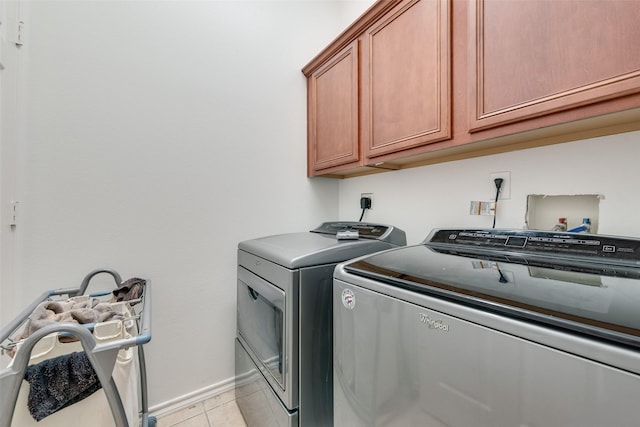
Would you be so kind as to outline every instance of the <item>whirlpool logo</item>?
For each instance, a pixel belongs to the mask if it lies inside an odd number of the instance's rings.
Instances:
[[[440,319],[436,320],[430,318],[427,314],[423,313],[420,313],[420,321],[424,324],[430,329],[434,329],[443,331],[444,332],[448,332],[449,330],[449,325],[445,323],[441,320]]]
[[[354,309],[355,303],[355,297],[353,293],[350,289],[344,289],[341,296],[344,307],[350,310]]]

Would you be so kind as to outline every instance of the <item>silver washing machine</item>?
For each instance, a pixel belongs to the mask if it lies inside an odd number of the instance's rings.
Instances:
[[[443,230],[434,230],[422,244],[403,247],[340,264],[335,270],[334,295],[334,409],[336,427],[380,426],[477,427],[545,426],[550,427],[634,427],[640,425],[640,239],[597,235],[517,230]]]

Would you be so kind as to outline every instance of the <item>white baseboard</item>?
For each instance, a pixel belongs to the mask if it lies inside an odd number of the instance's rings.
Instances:
[[[156,417],[161,417],[170,413],[184,409],[190,406],[223,393],[235,389],[235,377],[233,377],[220,382],[175,398],[169,401],[155,405],[149,408],[149,414]]]

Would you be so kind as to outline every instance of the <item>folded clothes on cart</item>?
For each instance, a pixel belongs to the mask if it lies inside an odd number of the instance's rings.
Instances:
[[[17,339],[20,340],[27,338],[36,331],[51,324],[57,323],[68,322],[82,324],[98,323],[113,320],[123,320],[123,315],[115,311],[110,303],[104,302],[96,298],[89,298],[85,300],[47,301],[40,303],[30,316],[22,333]]]

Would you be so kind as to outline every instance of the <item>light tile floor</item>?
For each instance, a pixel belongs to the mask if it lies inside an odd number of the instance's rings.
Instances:
[[[235,401],[235,392],[232,390],[198,403],[179,411],[174,412],[158,418],[156,427],[247,427]]]

